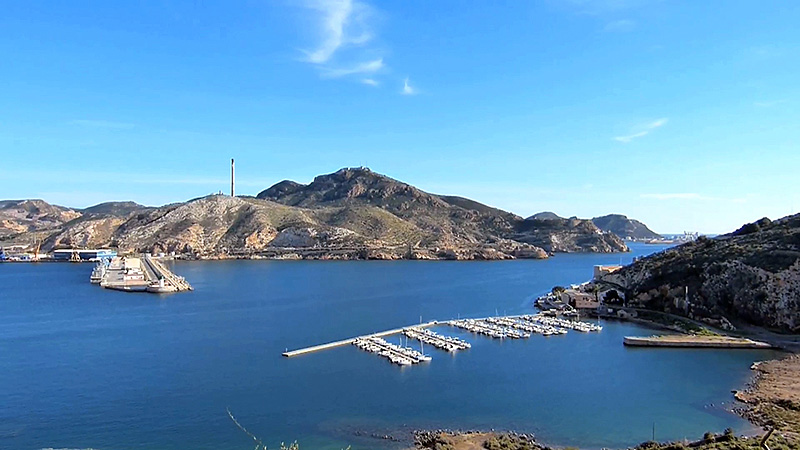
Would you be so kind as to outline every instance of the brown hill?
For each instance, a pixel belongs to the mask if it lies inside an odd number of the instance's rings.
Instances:
[[[50,229],[43,248],[109,246],[131,251],[176,252],[198,257],[289,257],[362,259],[366,258],[467,259],[546,258],[548,252],[573,251],[622,251],[627,249],[617,237],[600,231],[589,220],[571,219],[543,225],[465,198],[430,194],[406,184],[363,168],[340,170],[331,174],[319,176],[309,185],[283,181],[262,192],[255,198],[215,195],[152,209],[128,202],[112,202],[72,213],[75,217]]]

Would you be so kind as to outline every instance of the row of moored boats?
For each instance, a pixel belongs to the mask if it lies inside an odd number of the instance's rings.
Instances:
[[[488,322],[497,324],[502,326],[514,328],[532,334],[539,334],[546,336],[566,334],[568,330],[564,328],[549,325],[545,325],[520,317],[516,318],[506,317],[497,317],[484,319]]]
[[[450,325],[472,332],[486,335],[495,338],[527,338],[534,334],[540,334],[546,336],[566,334],[570,329],[582,332],[596,332],[602,330],[602,326],[592,323],[538,315],[525,315],[521,316],[501,317],[493,317],[482,319],[464,319],[449,321]]]
[[[557,327],[575,330],[582,332],[598,332],[602,330],[602,326],[593,323],[574,320],[568,320],[560,318],[541,315],[537,314],[538,315],[530,315],[520,316],[521,318],[535,323],[553,327]]]
[[[404,347],[390,343],[380,337],[370,336],[355,339],[353,344],[361,349],[387,358],[393,363],[400,365],[410,365],[430,361],[431,357],[409,347]]]
[[[525,338],[529,338],[532,334],[506,326],[490,322],[486,319],[461,319],[451,321],[450,324],[456,327],[464,329],[468,331],[489,336],[495,338],[512,338],[516,339]]]
[[[471,348],[471,344],[461,339],[454,337],[439,334],[430,330],[420,327],[411,327],[403,329],[403,334],[408,337],[433,346],[439,349],[450,352],[454,352],[458,350],[463,350]]]

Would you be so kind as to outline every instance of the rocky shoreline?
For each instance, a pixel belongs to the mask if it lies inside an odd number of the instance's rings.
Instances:
[[[794,353],[780,359],[754,363],[752,367],[755,373],[749,385],[746,389],[734,392],[734,397],[745,405],[738,412],[745,418],[755,424],[767,428],[773,428],[782,433],[786,433],[800,445],[800,354]]]

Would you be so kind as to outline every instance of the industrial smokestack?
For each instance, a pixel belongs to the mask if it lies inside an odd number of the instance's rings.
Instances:
[[[234,160],[232,157],[231,162],[231,197],[235,197],[235,171]]]

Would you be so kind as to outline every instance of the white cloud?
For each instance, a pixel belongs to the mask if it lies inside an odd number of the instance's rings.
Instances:
[[[304,53],[301,60],[312,65],[323,79],[344,79],[374,87],[381,86],[381,75],[390,71],[383,58],[386,52],[385,43],[376,44],[376,22],[383,19],[383,15],[364,0],[306,0],[302,5],[311,15],[311,20],[316,24],[315,29],[319,41],[311,48],[300,50]],[[417,93],[415,89],[407,84],[407,79],[402,93],[409,96]]]
[[[321,69],[322,71],[321,75],[325,78],[338,78],[353,75],[371,74],[380,71],[384,66],[383,59],[380,58],[375,60],[359,63],[353,66],[336,68],[325,67]]]
[[[635,22],[631,20],[624,19],[607,23],[602,30],[605,32],[627,32],[632,31],[635,27]]]
[[[328,62],[340,48],[349,45],[362,45],[371,40],[372,36],[368,28],[367,20],[370,14],[370,8],[365,4],[351,0],[315,0],[305,4],[309,9],[313,10],[318,14],[319,30],[321,41],[315,50],[304,50],[307,61],[316,64],[322,64]]]
[[[624,143],[629,143],[635,139],[646,136],[647,135],[654,130],[664,125],[668,122],[668,118],[661,118],[649,123],[639,127],[640,131],[627,135],[614,137],[614,140]]]
[[[404,95],[414,95],[418,93],[417,89],[413,87],[409,84],[409,79],[407,76],[404,81],[404,83],[402,93]]]
[[[135,127],[135,124],[131,123],[117,122],[101,120],[91,120],[82,119],[78,120],[73,120],[68,122],[73,125],[77,125],[87,127],[98,128],[121,129],[130,129]]]
[[[375,36],[373,29],[378,13],[367,3],[357,0],[311,0],[305,4],[306,9],[313,13],[320,41],[314,48],[303,50],[304,56],[302,60],[313,65],[319,72],[321,79],[349,79],[374,87],[380,84],[376,76],[386,68],[382,54],[384,50],[372,44]]]

